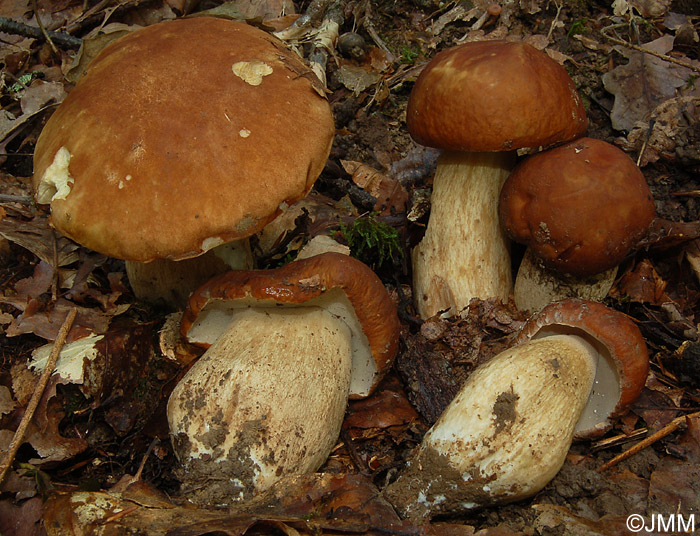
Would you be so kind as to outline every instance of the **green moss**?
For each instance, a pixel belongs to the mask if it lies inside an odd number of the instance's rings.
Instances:
[[[403,251],[400,244],[400,238],[397,230],[391,226],[377,218],[377,213],[371,213],[357,218],[351,225],[340,224],[340,229],[336,232],[343,235],[351,251],[352,256],[362,261],[367,265],[379,267],[389,260],[393,262],[400,260],[403,256]]]
[[[567,33],[567,40],[570,39],[575,35],[584,35],[590,32],[586,25],[589,19],[580,19],[573,21]]]

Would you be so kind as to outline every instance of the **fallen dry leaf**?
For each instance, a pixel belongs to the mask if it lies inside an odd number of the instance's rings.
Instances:
[[[666,294],[666,288],[667,284],[658,273],[650,261],[645,259],[641,262],[632,270],[625,273],[611,290],[609,295],[613,297],[623,298],[642,303],[646,303],[654,305],[659,305],[673,300]]]
[[[617,45],[615,49],[629,60],[627,64],[618,66],[603,75],[602,79],[606,90],[615,95],[615,99],[611,116],[613,127],[617,130],[631,130],[637,121],[647,121],[658,106],[667,100],[676,96],[678,89],[688,86],[692,73],[689,69],[663,60],[655,56]],[[674,36],[665,35],[641,46],[646,49],[661,54],[668,54],[673,48]]]
[[[346,172],[350,174],[354,183],[377,199],[374,209],[378,213],[391,212],[405,212],[408,201],[408,194],[400,182],[364,163],[353,161],[341,160],[341,163]]]
[[[643,167],[661,159],[669,161],[677,160],[681,164],[689,166],[700,164],[700,140],[695,132],[700,121],[700,97],[694,96],[672,98],[662,103],[652,111],[650,118],[653,122],[650,126],[649,122],[637,122],[627,137],[620,140],[621,147],[625,150],[640,154],[639,166]]]

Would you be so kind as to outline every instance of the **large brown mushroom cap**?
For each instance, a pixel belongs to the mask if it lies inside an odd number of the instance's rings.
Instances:
[[[587,127],[585,110],[572,81],[565,70],[545,54],[524,42],[480,41],[467,43],[438,53],[420,74],[412,91],[407,110],[407,125],[412,137],[421,144],[433,147],[463,151],[503,151],[564,142],[583,135]]]
[[[577,425],[575,437],[580,439],[596,437],[606,432],[613,424],[614,420],[624,414],[641,393],[649,371],[649,360],[647,346],[637,326],[631,318],[600,303],[574,299],[568,299],[550,304],[528,320],[513,342],[514,346],[532,339],[553,335],[570,334],[582,336],[598,349],[600,356],[594,386],[587,405]]]
[[[373,390],[390,367],[398,348],[399,323],[396,308],[381,281],[366,265],[355,259],[339,253],[325,253],[269,270],[233,271],[217,276],[192,293],[182,319],[181,332],[191,343],[208,348],[226,327],[236,310],[244,310],[249,307],[310,306],[326,307],[347,322],[353,334],[353,368],[350,389],[351,397],[366,396]]]
[[[547,266],[556,270],[580,276],[597,274],[620,264],[624,258],[646,234],[655,212],[653,199],[642,172],[625,153],[613,145],[591,138],[582,138],[565,145],[530,157],[517,166],[505,183],[501,191],[499,208],[502,227],[511,239],[531,247]]]
[[[39,203],[51,203],[52,223],[62,233],[92,249],[121,259],[144,262],[158,258],[177,260],[194,256],[219,244],[252,235],[308,191],[326,163],[335,129],[328,102],[320,93],[318,80],[299,58],[274,37],[245,24],[208,16],[161,23],[138,30],[110,44],[92,61],[83,77],[50,119],[37,142],[34,164],[34,185]]]

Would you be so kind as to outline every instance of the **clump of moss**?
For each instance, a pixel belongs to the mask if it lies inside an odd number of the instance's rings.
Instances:
[[[393,227],[377,218],[378,213],[370,213],[359,217],[348,225],[341,222],[335,237],[339,234],[343,236],[351,251],[351,255],[372,267],[379,268],[388,261],[395,263],[403,258],[403,252],[398,231]]]

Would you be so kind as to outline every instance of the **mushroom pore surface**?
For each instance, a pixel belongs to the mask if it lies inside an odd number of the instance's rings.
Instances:
[[[586,339],[597,352],[597,367],[593,389],[587,405],[576,427],[576,439],[596,438],[610,429],[615,419],[624,414],[643,390],[649,369],[648,351],[644,340],[636,324],[626,315],[595,302],[575,299],[566,299],[548,305],[529,319],[513,342],[514,346],[534,339],[542,339],[552,335],[572,334]]]

